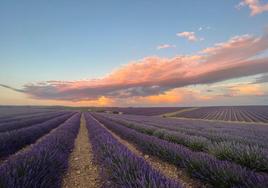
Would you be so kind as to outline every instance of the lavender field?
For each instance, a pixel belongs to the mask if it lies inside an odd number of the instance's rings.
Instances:
[[[221,106],[223,107],[202,107],[189,109],[188,111],[177,111],[177,113],[172,114],[173,117],[177,117],[193,119],[215,120],[228,121],[250,122],[257,122],[268,123],[268,106],[234,106],[228,107]]]
[[[50,109],[26,110],[22,113],[21,109],[0,107],[6,112],[0,117],[0,188],[54,187],[71,187],[77,185],[81,187],[150,187],[155,188],[196,187],[220,187],[224,188],[239,187],[251,188],[253,187],[264,188],[268,187],[268,126],[264,124],[252,123],[234,123],[219,121],[203,121],[188,119],[178,119],[156,116],[149,116],[88,112],[76,110]],[[89,147],[87,153],[78,154],[74,151],[83,144]],[[83,126],[88,131],[83,133],[87,139],[77,145]],[[84,175],[84,179],[78,178],[81,182],[73,183],[73,179]],[[85,165],[82,159],[82,155],[90,159]],[[78,168],[72,169],[75,163],[82,165]],[[92,184],[92,177],[96,183]]]
[[[157,0],[105,0],[55,0],[0,0],[0,188],[268,188],[268,15],[268,0]]]

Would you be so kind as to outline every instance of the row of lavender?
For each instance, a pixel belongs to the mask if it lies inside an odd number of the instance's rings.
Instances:
[[[122,115],[118,116],[114,115],[107,115],[103,114],[103,115],[117,119],[125,120],[141,124],[148,125],[170,130],[182,132],[189,135],[201,136],[213,141],[217,142],[228,141],[232,141],[237,142],[243,144],[255,144],[261,147],[268,148],[268,136],[267,138],[268,131],[268,127],[263,125],[253,124],[248,124],[248,125],[236,123],[230,124],[232,123],[218,122],[207,122],[195,120],[186,120],[167,118],[154,117],[140,116]]]
[[[202,151],[213,155],[221,160],[228,160],[255,170],[258,171],[268,172],[268,153],[267,149],[262,148],[257,145],[251,145],[243,144],[232,141],[224,141],[218,142],[213,141],[201,136],[192,135],[188,135],[182,132],[172,131],[154,126],[147,125],[141,124],[137,124],[125,121],[118,119],[112,119],[118,122],[122,125],[126,126],[139,132],[154,136],[167,141],[183,145],[189,148],[194,151]]]
[[[48,114],[52,114],[56,112],[57,111],[53,111],[43,112],[44,111],[40,112],[30,113],[14,115],[7,116],[0,118],[0,124],[1,124],[14,121],[19,121],[23,120],[27,118],[31,118],[40,116]]]
[[[175,115],[177,117],[191,118],[204,119],[213,120],[234,121],[257,122],[263,122],[267,123],[268,121],[268,106],[239,106],[235,107],[201,107],[193,110],[187,111],[182,112]]]
[[[8,131],[0,133],[0,159],[2,159],[16,152],[26,146],[33,143],[38,139],[49,132],[53,129],[57,127],[65,121],[70,117],[71,117],[73,113],[67,113],[53,118],[52,119],[38,124],[33,124],[35,125],[27,127],[29,126],[23,128],[10,131]]]
[[[68,113],[69,112],[63,111],[55,111],[57,112],[52,112],[43,114],[36,116],[31,116],[26,118],[22,117],[18,119],[2,123],[0,123],[0,132],[2,132],[14,130],[22,128],[47,121],[48,120],[55,117]]]
[[[92,144],[95,160],[100,164],[103,169],[102,176],[104,180],[104,187],[144,187],[159,188],[157,187],[166,188],[177,188],[182,187],[174,181],[167,178],[151,168],[143,159],[137,156],[130,151],[123,145],[116,140],[108,131],[99,124],[96,120],[92,118],[90,114],[86,114],[85,116],[89,133],[89,138]]]
[[[102,116],[94,114],[95,117],[102,122],[105,126],[119,135],[123,138],[136,144],[136,146],[140,149],[145,153],[156,156],[163,160],[178,166],[185,169],[191,176],[199,179],[210,184],[215,187],[268,187],[268,178],[267,174],[258,173],[250,170],[246,168],[227,161],[223,161],[219,160],[212,156],[202,152],[195,152],[181,145],[175,144],[158,138],[154,136],[150,136],[136,131],[128,128],[116,122],[110,120]]]
[[[74,140],[78,132],[80,123],[80,113],[76,113],[76,114],[62,124],[56,129],[45,137],[39,142],[31,146],[26,150],[19,153],[9,158],[4,162],[0,166],[0,187],[3,188],[37,188],[35,187],[46,188],[48,187],[53,188],[57,188],[61,187],[62,178],[68,166],[68,157],[74,145]]]
[[[5,118],[10,118],[16,116],[31,114],[44,112],[48,112],[60,110],[59,108],[44,107],[28,106],[0,106],[0,119]]]

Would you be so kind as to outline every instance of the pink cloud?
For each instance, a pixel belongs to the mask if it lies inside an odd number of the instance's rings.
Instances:
[[[265,36],[261,37],[254,37],[247,34],[246,35],[236,36],[231,38],[229,41],[222,43],[215,44],[213,47],[207,48],[201,51],[202,54],[207,55],[207,61],[210,62],[214,63],[215,61],[224,63],[225,62],[238,62],[245,59],[254,58],[254,56],[258,55],[267,49],[268,40],[267,33]]]
[[[201,84],[208,84],[235,78],[259,74],[268,72],[268,57],[258,57],[258,55],[268,49],[268,33],[260,37],[256,37],[248,35],[236,36],[225,42],[216,44],[212,47],[203,50],[196,55],[186,56],[177,56],[172,58],[149,57],[136,61],[132,62],[119,68],[103,78],[86,80],[72,81],[49,81],[38,83],[25,85],[23,89],[15,89],[16,91],[23,92],[34,98],[41,99],[84,101],[95,101],[101,98],[104,99],[129,99],[135,97],[140,97],[159,96],[148,98],[152,101],[157,99],[166,100],[179,100],[179,97],[167,98],[164,94],[176,88],[182,88],[186,86]]]
[[[268,3],[264,4],[261,3],[260,0],[244,0],[240,2],[237,6],[238,9],[242,8],[240,7],[248,6],[250,8],[251,12],[251,16],[256,16],[254,15],[260,14],[266,11],[268,11]]]
[[[195,32],[191,32],[185,31],[183,32],[181,32],[176,34],[177,36],[185,38],[190,41],[197,41],[198,39],[195,34]]]

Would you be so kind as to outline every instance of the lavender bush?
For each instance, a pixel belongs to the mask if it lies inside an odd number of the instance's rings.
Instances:
[[[209,153],[214,155],[215,156],[219,159],[224,160],[233,161],[239,164],[258,171],[268,172],[268,154],[267,150],[265,150],[257,146],[251,145],[243,145],[238,143],[230,142],[221,142],[219,143],[215,143],[208,146],[208,151]]]

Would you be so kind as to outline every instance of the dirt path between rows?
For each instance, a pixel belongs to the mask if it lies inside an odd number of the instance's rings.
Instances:
[[[77,137],[75,141],[74,149],[70,156],[69,161],[69,168],[63,180],[63,188],[96,188],[100,187],[100,180],[98,176],[99,174],[98,168],[93,162],[93,154],[90,142],[89,143],[88,133],[84,116],[83,114],[81,117],[81,122],[79,132]]]
[[[95,120],[99,122],[101,126],[105,128],[108,132],[112,134],[113,137],[117,139],[120,143],[126,146],[127,148],[138,156],[143,158],[149,163],[152,168],[158,171],[168,177],[178,182],[186,188],[203,188],[205,187],[202,183],[187,176],[185,172],[184,171],[177,168],[176,166],[163,161],[156,157],[147,155],[140,151],[135,145],[128,142],[127,140],[123,139],[107,128],[100,122],[95,118],[92,116]]]

